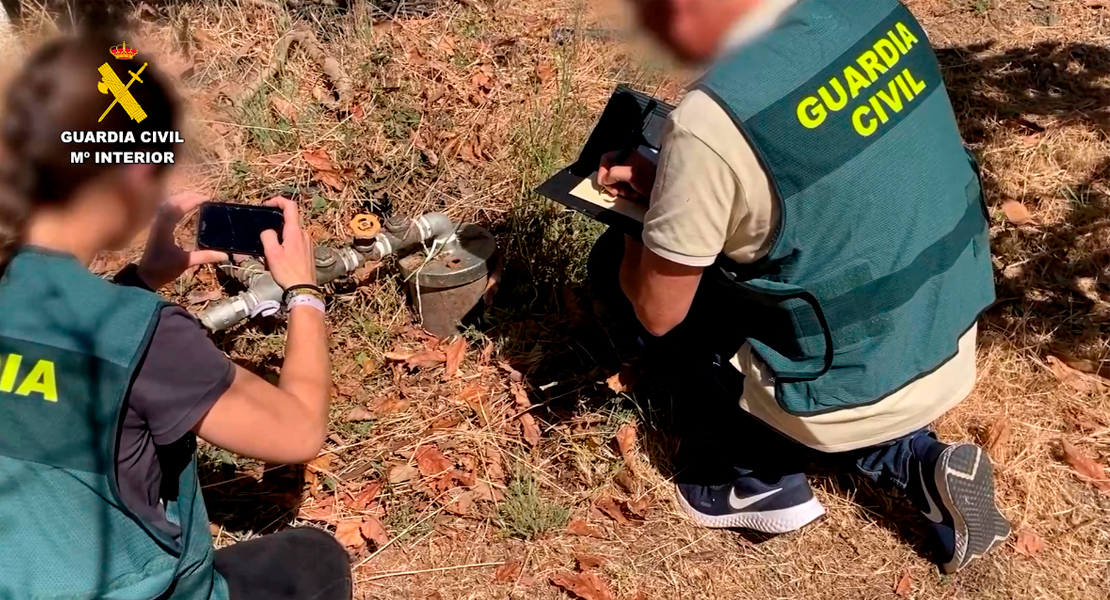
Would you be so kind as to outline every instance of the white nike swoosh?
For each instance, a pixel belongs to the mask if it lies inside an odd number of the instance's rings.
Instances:
[[[730,492],[729,503],[730,507],[735,510],[741,510],[761,500],[771,496],[781,491],[780,487],[761,494],[740,498],[735,494],[735,487]]]
[[[927,501],[929,508],[928,512],[922,512],[925,514],[926,518],[935,523],[942,523],[943,519],[943,515],[933,500],[926,486],[922,465],[919,462],[919,476],[921,483],[923,493]]]

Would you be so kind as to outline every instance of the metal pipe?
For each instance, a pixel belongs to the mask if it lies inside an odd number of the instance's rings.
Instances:
[[[456,233],[458,226],[448,217],[441,213],[428,213],[415,219],[393,217],[386,220],[383,229],[374,239],[374,243],[366,249],[359,248],[370,260],[379,260],[392,254],[406,254],[430,242],[432,246],[450,252],[455,250],[458,245]]]
[[[316,248],[315,254],[318,283],[322,285],[351,273],[366,261],[378,261],[392,254],[404,255],[428,246],[442,252],[453,252],[459,248],[457,225],[443,213],[429,213],[414,219],[396,217],[387,219],[382,230],[371,240],[356,240],[356,246],[336,249],[322,246]],[[227,329],[248,318],[274,315],[280,308],[283,292],[258,258],[247,258],[236,264],[229,262],[219,265],[222,271],[240,281],[247,289],[236,296],[215,302],[198,315],[203,325],[213,332]]]
[[[221,270],[243,283],[248,289],[236,296],[215,302],[199,314],[198,318],[205,327],[212,331],[227,329],[248,318],[259,316],[271,316],[279,310],[284,292],[258,259],[248,258],[238,264],[224,263],[220,265]],[[356,270],[364,261],[364,256],[351,247],[336,249],[325,247],[316,247],[316,265],[317,281],[321,286]]]

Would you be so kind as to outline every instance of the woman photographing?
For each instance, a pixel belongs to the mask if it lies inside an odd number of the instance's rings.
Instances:
[[[175,145],[164,142],[65,144],[62,131],[131,131],[139,141],[143,131],[177,131],[179,108],[170,86],[152,64],[129,90],[148,117],[136,123],[118,106],[97,121],[112,99],[98,91],[100,65],[111,62],[112,39],[89,35],[55,40],[29,58],[7,93],[0,122],[0,266],[0,588],[0,598],[149,599],[348,599],[352,595],[348,554],[327,532],[295,528],[214,551],[196,470],[196,436],[239,455],[274,463],[299,463],[315,458],[325,439],[329,404],[330,372],[322,302],[291,302],[283,367],[277,387],[229,361],[190,313],[154,293],[192,266],[225,260],[221,252],[184,250],[174,243],[174,227],[203,200],[193,195],[165,199],[169,165],[72,163],[70,152],[167,152]],[[285,220],[281,244],[273,230],[263,234],[267,264],[278,285],[293,289],[285,300],[316,291],[313,246],[293,202],[277,199]],[[143,258],[107,281],[87,269],[98,253],[125,248],[147,226],[152,226]]]

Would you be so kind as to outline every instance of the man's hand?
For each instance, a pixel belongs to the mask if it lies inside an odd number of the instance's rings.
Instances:
[[[207,199],[205,195],[189,192],[173,196],[160,207],[156,216],[142,257],[138,265],[137,274],[149,288],[155,290],[176,279],[189,267],[225,261],[229,258],[225,253],[212,250],[186,250],[177,245],[174,235],[176,227],[184,218]]]
[[[284,290],[294,285],[309,284],[315,285],[317,281],[313,241],[301,225],[297,205],[292,201],[280,196],[267,201],[267,205],[283,209],[284,225],[281,244],[274,230],[263,231],[261,236],[268,268],[275,281]]]
[[[615,164],[618,152],[611,152],[602,156],[598,172],[598,183],[614,195],[631,199],[649,199],[656,175],[656,166],[653,162],[638,151],[633,151],[624,163],[619,165]]]

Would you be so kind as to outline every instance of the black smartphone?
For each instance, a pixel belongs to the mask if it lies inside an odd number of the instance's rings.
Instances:
[[[197,224],[197,247],[233,253],[262,256],[264,252],[260,236],[264,230],[274,230],[281,242],[284,223],[283,213],[280,208],[219,202],[209,202],[201,205]]]

